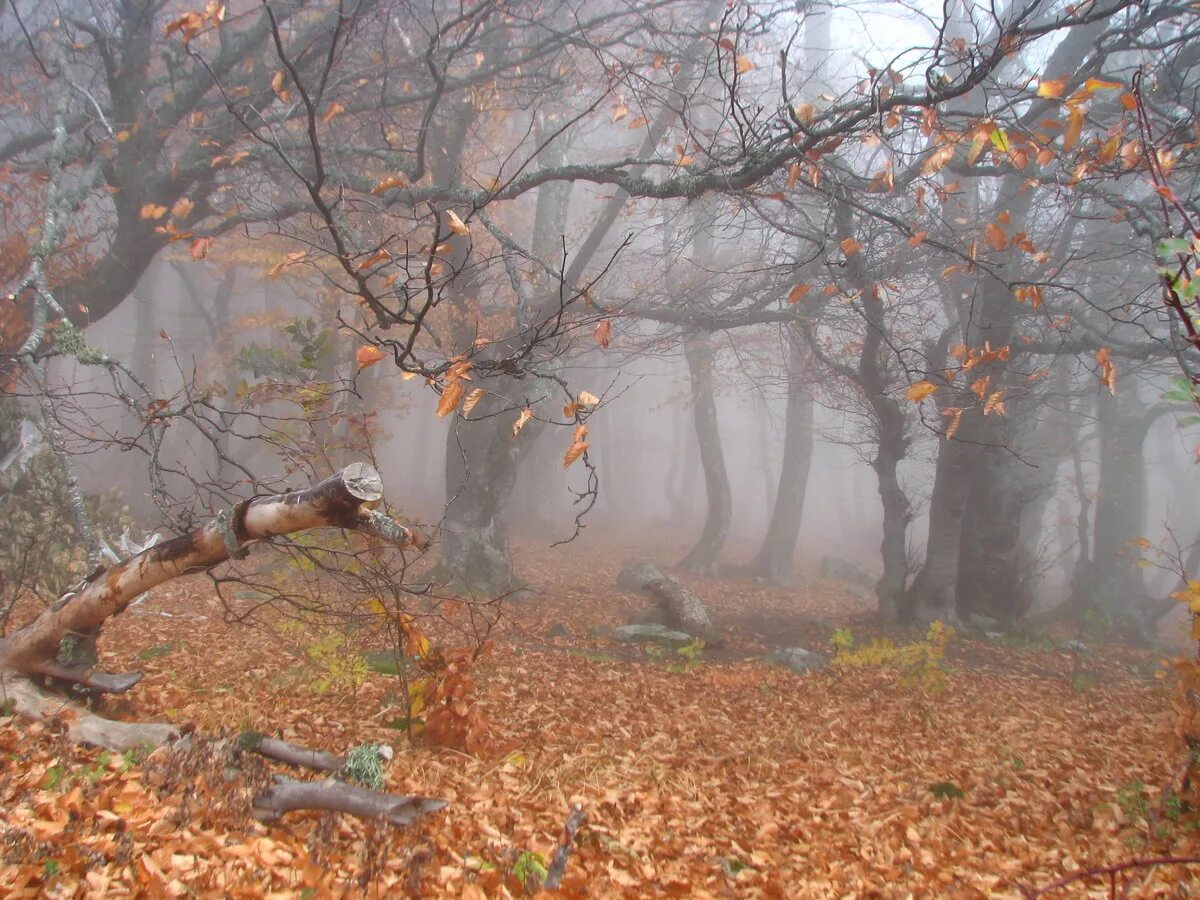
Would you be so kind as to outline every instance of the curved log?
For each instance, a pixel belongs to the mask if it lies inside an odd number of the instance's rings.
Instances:
[[[92,712],[80,705],[42,691],[24,677],[0,674],[0,700],[11,703],[15,711],[26,718],[38,721],[57,719],[66,724],[67,735],[73,742],[119,752],[146,747],[155,747],[174,742],[182,735],[181,729],[166,724],[126,722],[107,719]]]
[[[427,546],[427,541],[418,533],[365,506],[383,498],[382,480],[372,466],[356,463],[307,490],[256,498],[241,503],[194,531],[148,548],[106,571],[97,572],[77,590],[67,594],[25,626],[0,641],[0,670],[60,676],[69,669],[56,662],[63,637],[94,634],[110,616],[121,613],[144,592],[172,578],[204,571],[232,557],[244,554],[249,543],[312,528],[335,527],[367,532],[397,545]],[[115,683],[90,669],[72,674],[78,683]]]
[[[409,826],[421,815],[447,807],[447,801],[422,797],[395,795],[374,791],[332,779],[316,782],[302,782],[283,780],[254,798],[252,814],[261,821],[273,822],[289,811],[317,809],[345,813],[367,819],[383,819],[397,826]]]

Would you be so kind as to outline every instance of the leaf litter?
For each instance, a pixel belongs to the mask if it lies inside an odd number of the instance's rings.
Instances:
[[[238,775],[187,765],[161,749],[144,759],[74,747],[50,727],[0,717],[0,880],[6,896],[519,896],[534,885],[516,877],[553,855],[573,803],[587,810],[558,894],[566,896],[1019,896],[1018,885],[1041,885],[1077,870],[1159,853],[1196,854],[1196,830],[1149,821],[1177,762],[1167,688],[1149,673],[1154,656],[1104,645],[1089,648],[1087,664],[1095,679],[1080,690],[1076,655],[1031,642],[1000,646],[963,635],[953,640],[945,692],[926,695],[880,669],[830,670],[800,676],[762,661],[765,652],[793,639],[828,654],[828,630],[846,626],[868,636],[870,602],[816,576],[798,593],[743,578],[687,579],[729,638],[694,667],[615,646],[603,635],[647,603],[614,587],[621,561],[646,548],[627,540],[551,553],[538,544],[517,544],[518,567],[532,585],[526,599],[509,603],[492,649],[474,666],[475,703],[490,722],[495,752],[481,758],[413,743],[387,724],[395,678],[372,672],[358,691],[316,693],[294,675],[295,656],[265,643],[259,630],[227,620],[207,581],[183,579],[111,624],[102,643],[105,666],[144,669],[147,677],[131,695],[103,710],[116,718],[168,720],[216,737],[257,729],[314,748],[342,752],[364,741],[396,745],[385,790],[447,798],[450,807],[404,830],[327,814],[294,814],[268,828],[246,816],[253,791],[271,776],[264,763]],[[1194,873],[1181,866],[1131,872],[1131,895],[1149,895],[1194,885]],[[146,647],[172,648],[147,658]],[[549,638],[552,623],[570,624]]]

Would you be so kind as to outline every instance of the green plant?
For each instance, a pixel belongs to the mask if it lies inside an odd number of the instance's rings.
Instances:
[[[43,787],[46,790],[54,790],[64,783],[67,773],[66,768],[60,764],[55,764],[48,769],[46,773],[46,778]]]
[[[547,876],[548,872],[544,859],[541,854],[530,851],[523,851],[518,857],[513,868],[513,873],[522,886],[531,889],[541,885]]]
[[[43,876],[48,879],[58,876],[61,872],[60,864],[56,860],[48,859],[43,864]]]
[[[930,693],[939,693],[946,689],[946,675],[944,657],[946,645],[957,631],[939,620],[931,623],[923,640],[898,645],[887,638],[875,639],[864,645],[856,647],[850,629],[836,629],[831,639],[835,652],[831,664],[836,668],[890,668],[900,672],[900,684],[909,687],[915,687]]]
[[[365,743],[356,746],[349,752],[341,771],[350,780],[372,790],[380,790],[384,787],[383,757],[377,744]]]
[[[684,673],[693,671],[702,665],[702,657],[705,646],[705,642],[699,638],[684,646],[677,648],[675,652],[681,659],[671,667],[671,672]]]
[[[367,660],[351,646],[345,634],[331,630],[322,634],[304,648],[306,659],[316,674],[309,687],[319,695],[332,691],[356,694],[366,680],[370,670]]]

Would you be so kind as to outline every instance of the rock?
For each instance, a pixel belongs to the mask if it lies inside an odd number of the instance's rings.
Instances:
[[[997,631],[989,631],[984,632],[986,638],[993,641],[1001,641],[1004,637],[1004,633]]]
[[[570,638],[570,633],[566,626],[562,623],[554,623],[547,632],[547,639],[566,638]]]
[[[818,570],[818,574],[825,578],[843,581],[866,588],[874,588],[877,579],[862,567],[855,563],[836,557],[828,555],[822,558]]]
[[[1063,648],[1068,651],[1074,653],[1082,653],[1087,651],[1087,645],[1082,641],[1078,639],[1073,639],[1064,643]]]
[[[664,577],[662,572],[650,562],[641,560],[633,560],[625,563],[618,575],[616,581],[618,586],[627,591],[640,593],[645,592],[647,584],[660,580]]]
[[[619,643],[656,643],[664,646],[677,648],[692,644],[695,639],[689,634],[671,629],[661,625],[649,624],[645,625],[628,625],[615,629],[612,634],[612,639]]]
[[[968,613],[966,617],[967,623],[973,627],[982,631],[993,631],[997,629],[999,624],[998,620],[993,618],[974,613]]]
[[[771,663],[785,666],[798,675],[823,669],[828,665],[828,659],[822,654],[802,648],[795,647],[782,649],[774,652],[766,657],[767,661]]]

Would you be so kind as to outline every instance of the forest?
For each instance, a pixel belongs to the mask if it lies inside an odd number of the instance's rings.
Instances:
[[[1200,350],[1200,4],[1186,0],[11,0],[0,9],[0,895],[8,897],[1193,897],[1200,891],[1200,511]]]

